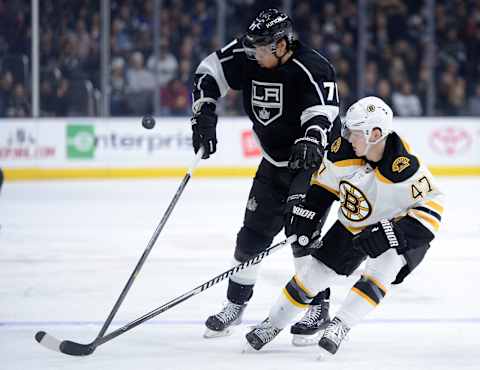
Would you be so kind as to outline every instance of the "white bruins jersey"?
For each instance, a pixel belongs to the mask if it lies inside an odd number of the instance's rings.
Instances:
[[[367,226],[377,223],[382,219],[398,219],[407,215],[418,221],[434,235],[439,227],[443,210],[443,195],[429,170],[412,154],[408,145],[394,132],[387,137],[383,158],[377,163],[368,162],[365,158],[356,156],[350,143],[341,136],[331,144],[330,149],[319,170],[312,180],[312,185],[322,187],[335,195],[340,200],[340,207],[338,213],[338,219],[351,233],[356,234]]]

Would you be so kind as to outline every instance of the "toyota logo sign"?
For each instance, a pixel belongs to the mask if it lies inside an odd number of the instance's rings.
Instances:
[[[435,152],[443,155],[452,156],[458,155],[464,153],[469,150],[472,145],[473,140],[470,133],[466,130],[462,128],[450,127],[445,128],[437,129],[432,132],[430,140],[430,144]]]

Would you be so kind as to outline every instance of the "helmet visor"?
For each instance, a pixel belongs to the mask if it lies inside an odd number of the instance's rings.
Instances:
[[[255,36],[247,35],[242,39],[242,44],[246,55],[248,59],[255,60],[261,59],[265,55],[272,54],[275,49],[275,45],[271,37],[267,36]]]

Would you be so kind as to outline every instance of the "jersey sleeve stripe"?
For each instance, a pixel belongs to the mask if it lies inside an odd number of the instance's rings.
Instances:
[[[331,124],[327,130],[330,130],[333,124],[333,122],[339,114],[339,107],[332,105],[316,105],[310,107],[306,109],[302,112],[300,120],[302,125],[314,117],[319,115],[324,116],[328,119]]]
[[[339,192],[335,190],[334,189],[327,186],[322,183],[321,183],[316,179],[312,179],[311,184],[314,185],[321,187],[329,192],[333,194],[338,198],[339,196]]]
[[[214,78],[217,83],[222,97],[226,95],[229,89],[229,85],[228,84],[220,61],[216,53],[212,53],[204,59],[197,68],[196,73],[199,74],[209,74]]]
[[[325,103],[323,95],[318,85],[315,80],[314,80],[312,75],[308,69],[300,62],[296,59],[294,58],[293,60],[296,64],[300,66],[302,70],[306,73],[309,79],[314,86],[316,90],[322,104],[323,105],[325,105]]]
[[[426,213],[434,217],[439,221],[441,221],[441,215],[435,211],[429,208],[425,207],[418,206],[420,207],[414,207],[413,209],[421,211]]]
[[[441,204],[431,200],[426,202],[425,201],[426,206],[427,206],[434,210],[441,215],[442,213],[443,215],[444,208]]]
[[[438,231],[440,224],[440,222],[432,216],[423,212],[418,210],[413,209],[408,212],[410,216],[418,220],[423,224],[429,228],[435,230],[433,231]]]

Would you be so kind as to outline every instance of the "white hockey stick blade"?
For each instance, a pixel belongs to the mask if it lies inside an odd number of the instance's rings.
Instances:
[[[47,348],[54,351],[61,352],[60,347],[61,341],[50,335],[42,331],[40,331],[36,333],[35,338],[38,343]]]

